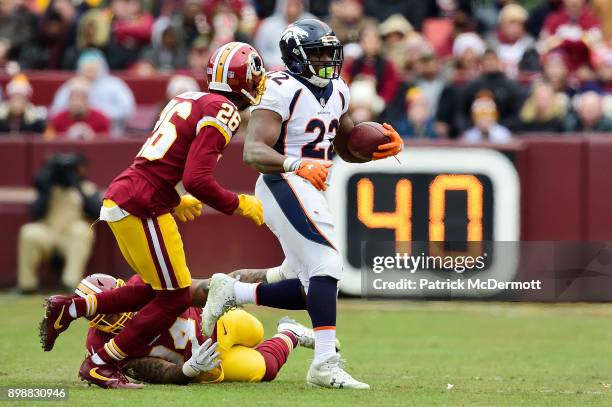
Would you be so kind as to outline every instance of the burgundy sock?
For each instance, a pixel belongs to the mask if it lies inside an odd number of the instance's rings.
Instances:
[[[189,287],[176,290],[163,290],[155,291],[155,297],[146,305],[129,321],[124,329],[114,338],[107,344],[96,351],[101,358],[106,362],[116,362],[122,358],[112,357],[109,353],[105,346],[113,348],[110,344],[117,350],[120,356],[133,354],[138,351],[147,350],[149,345],[155,338],[159,334],[170,327],[179,315],[185,311],[191,304],[191,296]]]
[[[263,356],[266,367],[266,371],[261,381],[270,381],[274,379],[283,365],[285,364],[292,349],[296,347],[298,342],[297,339],[293,333],[289,331],[283,331],[279,333],[289,338],[292,343],[291,349],[285,339],[278,337],[274,337],[263,342],[256,347],[256,350]]]

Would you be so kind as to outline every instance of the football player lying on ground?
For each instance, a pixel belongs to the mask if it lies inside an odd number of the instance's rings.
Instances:
[[[124,374],[134,379],[150,383],[171,384],[234,382],[257,382],[273,380],[293,349],[299,345],[310,348],[314,346],[314,332],[285,316],[279,321],[276,335],[262,342],[264,331],[261,322],[244,310],[239,309],[231,310],[221,317],[211,338],[204,338],[201,327],[201,307],[205,301],[205,280],[194,280],[192,290],[195,303],[179,316],[170,327],[148,345],[139,349],[121,362],[120,368]],[[133,295],[146,295],[148,287],[137,274],[126,283],[107,274],[93,274],[83,279],[74,292],[81,297],[95,293],[120,293],[128,290],[114,290],[120,287],[131,287]],[[90,318],[86,346],[88,355],[119,333],[132,317],[132,312],[110,315],[96,315]],[[112,380],[95,371],[91,375],[101,380]],[[125,302],[126,296],[120,295],[115,300]]]

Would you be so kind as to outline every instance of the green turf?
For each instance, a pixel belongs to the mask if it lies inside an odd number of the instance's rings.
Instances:
[[[81,321],[61,336],[53,353],[43,353],[39,346],[36,327],[42,311],[41,297],[27,298],[0,296],[0,314],[3,324],[0,333],[0,386],[65,386],[70,388],[70,402],[79,405],[110,406],[127,405],[131,407],[164,405],[227,406],[421,406],[431,405],[464,406],[608,406],[612,403],[612,336],[612,305],[542,305],[450,302],[438,303],[341,301],[339,331],[350,373],[371,384],[372,390],[367,392],[305,389],[304,378],[311,353],[304,349],[297,349],[273,383],[172,386],[148,386],[142,391],[108,391],[86,386],[77,380],[77,370],[85,353],[84,342],[85,324]],[[273,310],[248,308],[263,321],[269,335],[273,332],[275,321],[285,313]],[[289,314],[305,322],[306,314],[294,312]],[[38,402],[45,406],[63,404]],[[447,384],[455,385],[448,391]]]

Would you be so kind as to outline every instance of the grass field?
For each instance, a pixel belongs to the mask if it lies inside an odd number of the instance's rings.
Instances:
[[[612,305],[545,305],[447,302],[439,303],[342,301],[340,308],[339,331],[350,373],[371,384],[372,390],[366,392],[305,389],[304,378],[311,353],[304,349],[295,350],[275,382],[262,384],[236,384],[173,386],[148,386],[142,391],[107,391],[87,386],[77,379],[77,371],[84,354],[85,323],[81,321],[61,336],[53,352],[44,354],[39,346],[36,328],[42,312],[42,297],[24,298],[0,295],[0,314],[3,324],[0,330],[0,386],[67,386],[70,390],[69,403],[76,405],[112,406],[125,405],[132,407],[166,405],[215,406],[396,406],[611,406],[612,402]],[[273,334],[276,320],[285,312],[260,308],[252,311],[264,322],[267,334]],[[289,314],[306,322],[305,313]],[[63,403],[37,402],[45,406]]]

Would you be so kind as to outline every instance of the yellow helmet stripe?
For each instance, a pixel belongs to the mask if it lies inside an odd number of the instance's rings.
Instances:
[[[90,288],[81,283],[80,283],[77,288],[79,290],[83,293],[86,294],[90,294],[95,295],[96,293]]]
[[[232,50],[241,44],[237,42],[231,42],[224,48],[214,68],[215,76],[215,82],[221,82],[223,77],[223,69],[227,59]]]

